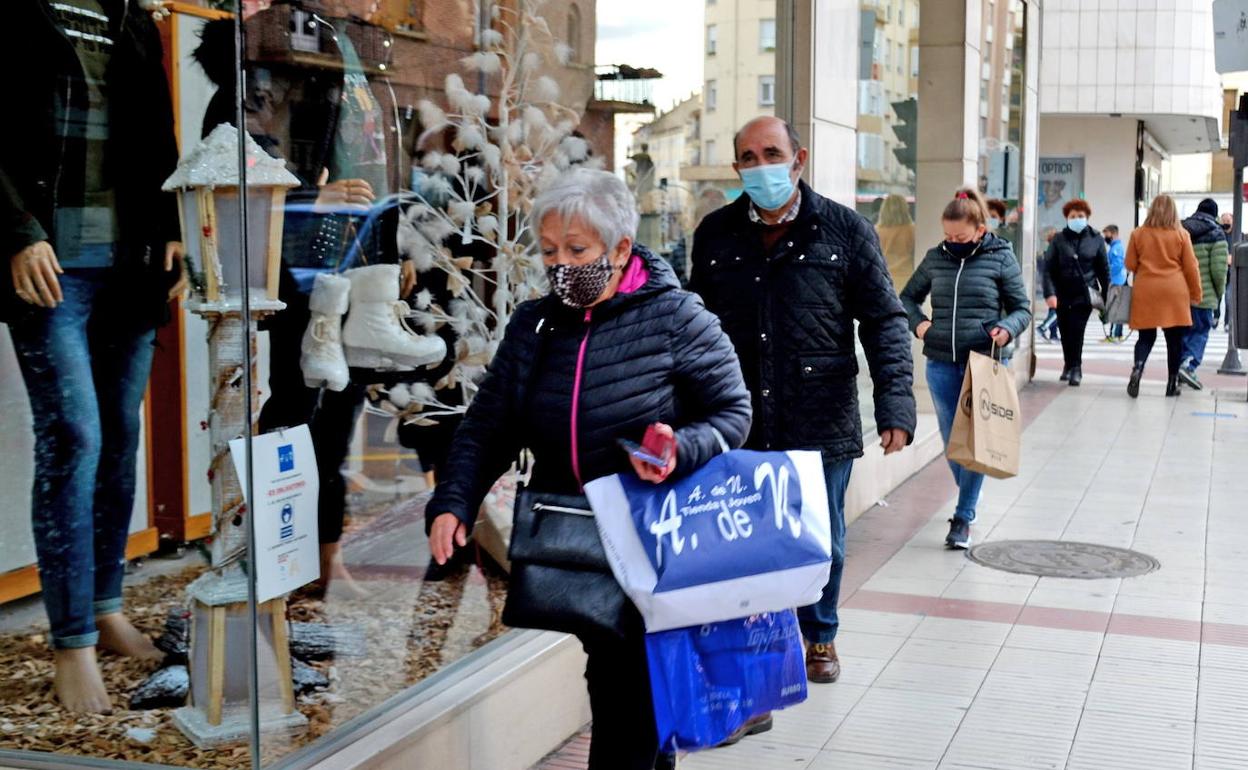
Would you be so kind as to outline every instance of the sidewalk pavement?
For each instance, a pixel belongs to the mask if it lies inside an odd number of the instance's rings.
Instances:
[[[977,542],[1017,539],[1062,539],[1131,548],[1158,558],[1161,569],[1139,578],[1090,580],[1042,578],[992,570],[942,546],[955,494],[946,464],[934,462],[850,527],[838,646],[844,673],[835,685],[811,685],[807,702],[776,714],[774,730],[731,747],[682,758],[681,770],[800,768],[811,770],[1066,768],[1070,770],[1160,770],[1248,768],[1248,533],[1248,410],[1240,378],[1233,390],[1186,391],[1177,399],[1163,399],[1161,383],[1146,382],[1138,401],[1125,395],[1126,373],[1071,388],[1055,383],[1057,374],[1044,370],[1022,396],[1026,426],[1021,474],[1010,481],[987,480],[973,534]],[[585,768],[587,736],[581,735],[539,768]]]

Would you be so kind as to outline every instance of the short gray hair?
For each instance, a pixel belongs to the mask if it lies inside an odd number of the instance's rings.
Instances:
[[[579,167],[561,174],[545,186],[539,193],[533,205],[532,220],[535,231],[540,229],[541,223],[547,214],[556,213],[565,225],[576,219],[596,232],[608,249],[614,248],[625,238],[635,239],[640,216],[632,193],[620,178],[607,171]]]

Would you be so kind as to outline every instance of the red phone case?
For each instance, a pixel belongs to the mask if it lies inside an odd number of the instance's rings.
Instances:
[[[645,450],[658,457],[670,460],[675,439],[675,436],[666,436],[657,432],[655,424],[651,424],[647,428],[641,445]]]

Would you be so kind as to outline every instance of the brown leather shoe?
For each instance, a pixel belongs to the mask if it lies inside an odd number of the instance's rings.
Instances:
[[[829,683],[836,682],[840,675],[841,668],[834,643],[830,642],[825,644],[812,643],[807,647],[805,663],[808,680],[814,683]]]
[[[719,744],[716,748],[728,747],[736,744],[746,737],[763,733],[770,731],[774,724],[771,712],[767,712],[750,719],[728,738]]]

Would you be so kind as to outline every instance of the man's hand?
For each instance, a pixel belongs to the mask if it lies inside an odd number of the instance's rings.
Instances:
[[[915,333],[917,338],[921,340],[925,337],[926,333],[929,331],[933,324],[930,320],[924,320],[916,328]]]
[[[63,301],[63,296],[57,275],[64,273],[59,263],[52,247],[47,241],[40,241],[27,247],[13,256],[10,262],[11,274],[16,295],[25,302],[39,307],[54,308]]]
[[[1046,305],[1050,309],[1056,309],[1058,306],[1057,296],[1049,296],[1045,298]]]
[[[185,248],[181,242],[171,241],[166,244],[164,263],[164,268],[167,273],[176,269],[178,273],[178,279],[168,292],[168,300],[183,297],[189,285],[189,281],[185,267]]]
[[[880,444],[885,455],[893,454],[900,451],[908,445],[910,440],[910,435],[907,431],[900,429],[886,429],[880,435]]]
[[[411,259],[406,259],[400,262],[401,272],[401,279],[400,298],[407,299],[415,288],[417,283],[417,275],[414,263]]]
[[[1010,343],[1011,337],[1010,333],[1002,327],[995,327],[990,333],[993,343],[998,347],[1004,347]]]
[[[429,539],[432,556],[438,565],[445,565],[452,555],[456,546],[464,548],[467,544],[467,529],[457,517],[450,513],[443,513],[435,519],[429,535]]]

